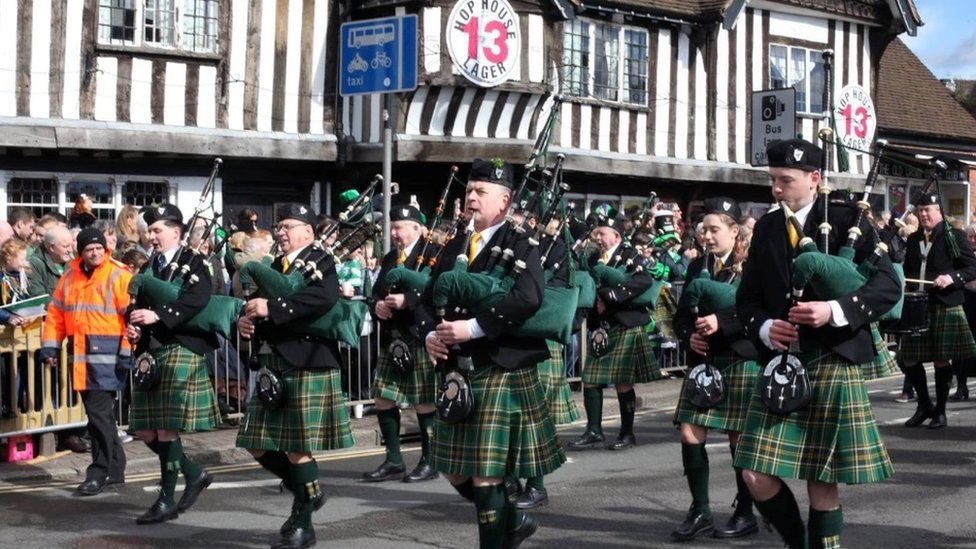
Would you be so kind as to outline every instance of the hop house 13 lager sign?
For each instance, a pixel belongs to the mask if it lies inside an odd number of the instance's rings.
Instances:
[[[837,130],[844,146],[855,150],[866,151],[872,147],[877,126],[877,119],[874,104],[868,91],[859,85],[849,85],[843,88],[835,100],[835,117],[837,125]]]
[[[462,0],[456,3],[450,14],[447,26],[447,44],[452,61],[459,72],[476,85],[484,87],[494,87],[506,81],[519,70],[519,58],[521,47],[521,36],[518,16],[507,0]]]

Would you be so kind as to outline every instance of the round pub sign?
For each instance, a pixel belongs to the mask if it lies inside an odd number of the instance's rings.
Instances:
[[[447,45],[453,64],[465,77],[478,86],[493,87],[505,82],[514,74],[518,75],[521,44],[521,36],[518,16],[507,0],[460,0],[454,6],[447,22]]]
[[[866,89],[858,85],[848,85],[842,89],[839,95],[835,100],[835,117],[839,136],[846,147],[857,150],[866,151],[871,149],[877,127],[877,119],[874,105],[870,95]]]

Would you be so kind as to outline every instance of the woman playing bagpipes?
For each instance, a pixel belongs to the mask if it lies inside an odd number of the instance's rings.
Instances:
[[[687,395],[688,386],[681,393],[673,421],[680,429],[682,463],[692,497],[692,504],[685,520],[671,535],[676,540],[687,541],[714,528],[709,503],[709,464],[706,449],[706,437],[710,428],[727,432],[731,451],[734,457],[739,436],[744,429],[749,402],[759,367],[755,361],[758,356],[755,346],[745,335],[735,309],[734,295],[748,247],[737,221],[742,216],[738,204],[730,198],[717,197],[704,200],[703,206],[702,241],[706,254],[693,260],[686,273],[685,287],[674,321],[678,334],[693,353],[689,355],[689,365],[707,363],[719,370],[723,387],[721,401],[706,408],[696,406]],[[744,482],[741,469],[735,469],[737,489],[735,512],[724,526],[714,529],[714,537],[735,538],[758,532],[758,525],[753,513],[752,498]],[[686,386],[696,382],[689,376],[685,382]]]
[[[315,535],[311,520],[312,514],[324,505],[325,497],[318,482],[319,470],[312,452],[350,447],[355,443],[350,431],[348,411],[341,390],[339,349],[337,341],[300,333],[295,324],[307,323],[329,311],[339,300],[339,286],[334,262],[327,259],[321,266],[323,276],[308,278],[305,286],[288,296],[272,299],[257,297],[249,300],[237,325],[242,338],[257,338],[256,352],[264,373],[265,367],[280,384],[272,398],[262,398],[248,406],[237,440],[237,446],[247,449],[264,468],[279,478],[294,495],[291,514],[279,531],[281,538],[271,546],[277,548],[303,548],[315,544]],[[270,267],[279,273],[290,273],[289,268],[308,258],[303,252],[313,244],[315,215],[307,206],[293,203],[278,207],[275,230],[282,255],[275,258]]]
[[[178,298],[170,304],[155,308],[141,307],[137,300],[128,320],[127,336],[136,347],[136,357],[149,353],[155,363],[157,381],[153,388],[133,390],[130,417],[130,428],[136,431],[141,440],[160,457],[161,491],[157,500],[149,510],[137,519],[138,524],[151,524],[173,519],[193,505],[199,495],[212,481],[212,477],[199,465],[185,455],[179,434],[183,431],[202,431],[216,428],[222,422],[206,368],[204,356],[218,348],[216,335],[189,332],[182,329],[183,324],[205,308],[211,296],[211,276],[204,262],[191,259],[194,253],[180,243],[186,238],[182,212],[173,204],[146,207],[143,212],[153,253],[151,260],[143,266],[141,274],[164,280],[182,278],[183,285]],[[178,503],[174,501],[176,483],[181,472],[187,485]],[[184,265],[193,267],[189,272],[179,272]]]
[[[447,243],[440,262],[435,266],[416,313],[421,335],[425,337],[426,349],[439,368],[453,362],[466,371],[475,404],[467,418],[451,423],[445,421],[441,409],[433,440],[433,464],[462,496],[475,504],[481,548],[516,547],[537,530],[538,523],[509,502],[503,477],[529,478],[553,472],[566,460],[546,407],[543,390],[538,378],[537,363],[549,357],[545,339],[517,337],[511,333],[536,313],[542,304],[545,281],[538,249],[505,218],[513,197],[513,167],[505,161],[475,159],[469,174],[465,199],[465,215],[470,221],[468,238],[456,238]],[[454,269],[458,256],[467,257],[467,273],[489,273],[503,258],[491,252],[496,248],[509,251],[517,260],[504,276],[513,278],[509,293],[482,314],[448,312],[448,318],[441,318],[434,306],[434,287],[439,277]]]
[[[392,249],[383,257],[379,274],[372,293],[376,300],[373,311],[381,323],[382,344],[373,387],[378,422],[386,448],[385,460],[375,470],[363,474],[363,479],[371,483],[402,478],[404,482],[417,482],[437,478],[437,473],[431,463],[431,439],[435,422],[434,402],[439,384],[439,377],[418,336],[413,315],[421,291],[400,285],[391,288],[387,281],[389,273],[399,268],[417,273],[416,265],[427,267],[424,257],[433,257],[436,253],[435,246],[424,246],[422,214],[418,209],[410,205],[392,206],[390,216]],[[410,403],[416,412],[421,439],[422,454],[416,467],[408,475],[400,450],[400,409],[398,404]]]
[[[637,445],[633,430],[636,402],[636,394],[632,385],[657,380],[663,377],[643,328],[650,320],[649,306],[632,304],[631,300],[655,286],[655,281],[648,271],[641,271],[620,284],[598,288],[596,306],[588,321],[588,328],[591,332],[591,350],[594,336],[608,342],[608,348],[599,356],[593,351],[583,370],[584,406],[587,418],[586,430],[579,439],[568,446],[575,449],[591,448],[604,443],[602,428],[603,386],[614,383],[621,414],[621,426],[616,440],[607,447],[611,450],[623,450]],[[623,215],[613,217],[592,213],[587,223],[594,227],[591,234],[597,250],[580,267],[593,269],[599,264],[610,268],[623,267],[626,263],[641,260],[640,254],[632,247],[623,242],[622,227],[626,219]]]
[[[901,294],[900,282],[887,257],[879,258],[876,269],[857,291],[830,299],[805,301],[792,294],[794,264],[800,237],[824,227],[828,252],[835,255],[855,223],[863,235],[854,250],[854,262],[859,264],[875,253],[877,236],[869,221],[852,205],[827,204],[816,200],[822,173],[824,151],[805,140],[776,141],[767,148],[773,198],[788,207],[797,224],[785,220],[784,209],[769,213],[757,222],[736,299],[737,314],[762,355],[761,365],[773,357],[757,381],[734,461],[735,467],[741,468],[757,509],[781,535],[790,548],[803,548],[808,537],[810,548],[839,547],[843,518],[837,483],[857,484],[879,482],[892,475],[891,462],[879,434],[859,366],[876,358],[869,324],[894,307]],[[782,364],[777,353],[792,349],[800,349],[792,354],[805,369],[811,387],[806,405],[784,415],[773,410],[774,404],[763,398],[777,373],[764,380],[771,365]],[[795,497],[781,478],[805,479],[811,504],[806,532]],[[817,299],[816,287],[807,288]]]

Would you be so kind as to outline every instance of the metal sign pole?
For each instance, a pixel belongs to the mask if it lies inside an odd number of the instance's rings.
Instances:
[[[392,125],[390,113],[392,105],[392,94],[383,94],[384,107],[383,114],[384,127],[383,136],[383,249],[384,253],[391,250],[390,213],[392,196],[391,195],[392,167]]]

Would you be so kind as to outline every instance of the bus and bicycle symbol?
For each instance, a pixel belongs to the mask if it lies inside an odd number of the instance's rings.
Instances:
[[[357,71],[366,72],[370,67],[375,70],[381,67],[388,68],[392,66],[392,60],[383,47],[386,44],[395,40],[396,30],[393,24],[388,23],[379,25],[370,26],[351,30],[348,37],[348,47],[356,49],[366,47],[379,46],[373,58],[368,62],[357,52],[355,56],[347,66],[347,72],[352,73]]]

